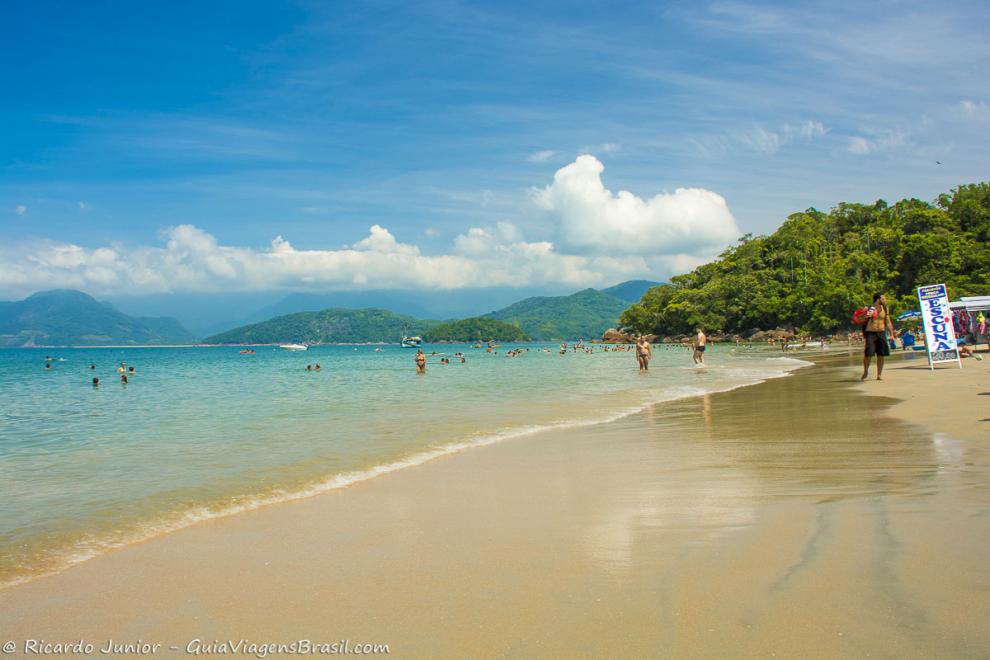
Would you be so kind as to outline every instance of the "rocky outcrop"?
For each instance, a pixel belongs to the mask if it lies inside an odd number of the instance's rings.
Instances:
[[[636,337],[613,328],[610,328],[603,333],[602,342],[605,343],[636,343]]]

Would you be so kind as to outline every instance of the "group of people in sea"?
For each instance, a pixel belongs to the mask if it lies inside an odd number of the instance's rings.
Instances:
[[[134,366],[128,366],[125,361],[121,361],[120,365],[116,370],[120,380],[121,384],[126,385],[129,383],[129,379],[135,375],[136,371]],[[53,362],[59,362],[64,361],[60,358],[54,358],[50,356],[45,356],[45,369],[50,370]],[[94,387],[99,387],[101,381],[98,376],[93,376],[91,382]],[[88,371],[95,371],[97,367],[95,363],[89,363]]]

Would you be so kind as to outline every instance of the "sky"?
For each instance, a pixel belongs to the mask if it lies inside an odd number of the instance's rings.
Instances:
[[[661,280],[710,260],[744,233],[771,233],[790,212],[910,196],[929,200],[959,184],[986,180],[990,142],[990,3],[984,2],[498,2],[174,2],[7,3],[0,31],[5,64],[0,71],[0,298],[16,298],[47,288],[78,288],[95,295],[384,289],[583,288],[638,278]]]

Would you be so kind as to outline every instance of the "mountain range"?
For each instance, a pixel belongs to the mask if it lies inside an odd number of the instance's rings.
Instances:
[[[289,294],[251,313],[259,322],[243,322],[237,327],[210,334],[205,343],[355,342],[396,341],[401,334],[423,334],[442,323],[429,310],[436,309],[439,293],[381,292],[367,293],[348,292],[325,294]],[[173,317],[130,316],[108,302],[98,301],[84,293],[70,289],[39,292],[19,302],[0,302],[0,346],[67,345],[133,345],[190,344],[207,332],[192,333]],[[482,309],[465,316],[488,318],[510,324],[537,341],[599,337],[604,330],[614,326],[623,310],[656,282],[629,281],[601,291],[589,289],[565,296],[532,296],[487,313]],[[505,290],[497,294],[459,291],[443,294],[454,300],[453,305],[476,310],[483,304],[500,303],[508,294]],[[233,294],[224,309],[242,308],[250,299]],[[390,301],[394,306],[369,306],[369,300]],[[338,305],[325,305],[336,300],[360,309]],[[209,305],[209,298],[202,298],[199,303]]]
[[[194,341],[194,336],[173,318],[165,317],[142,318],[127,316],[108,303],[101,302],[82,292],[71,290],[52,290],[37,293],[23,300],[14,302],[0,302],[0,346],[67,345],[127,345],[188,344]]]

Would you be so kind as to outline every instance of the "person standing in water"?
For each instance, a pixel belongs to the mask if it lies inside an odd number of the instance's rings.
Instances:
[[[695,340],[693,358],[694,363],[702,365],[704,364],[704,354],[707,344],[707,338],[701,326],[697,327],[697,334]]]
[[[426,374],[426,357],[424,353],[421,349],[418,349],[414,359],[417,369],[417,373]]]
[[[636,356],[640,371],[648,370],[649,361],[652,359],[652,348],[650,343],[645,335],[641,335],[638,340],[636,346]]]

